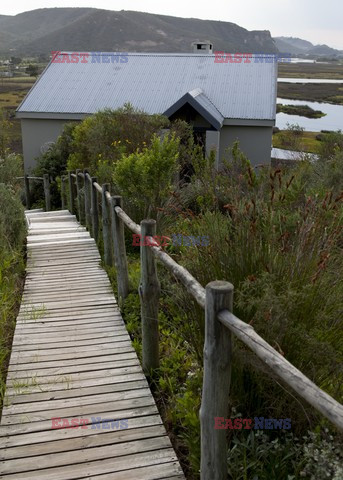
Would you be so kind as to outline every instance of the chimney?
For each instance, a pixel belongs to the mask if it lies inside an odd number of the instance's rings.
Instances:
[[[193,49],[193,53],[198,54],[213,54],[213,45],[210,41],[206,41],[202,42],[198,41],[200,42],[193,42],[192,45]]]

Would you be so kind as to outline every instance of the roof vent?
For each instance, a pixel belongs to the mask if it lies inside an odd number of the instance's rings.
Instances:
[[[198,54],[212,54],[213,52],[213,44],[209,41],[206,41],[202,42],[193,42],[192,45],[193,49],[193,53]]]

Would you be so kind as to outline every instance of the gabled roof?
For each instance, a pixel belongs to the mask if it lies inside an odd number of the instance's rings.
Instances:
[[[201,88],[197,88],[187,93],[171,106],[163,113],[165,116],[169,117],[175,113],[186,104],[189,104],[200,114],[215,128],[218,130],[222,127],[224,121],[224,117],[206,96]]]
[[[215,63],[215,55],[193,54],[144,54],[134,53],[126,54],[127,63],[116,62],[119,54],[91,52],[87,63],[50,63],[30,91],[17,110],[18,117],[32,117],[59,118],[70,115],[82,117],[105,108],[117,109],[129,101],[133,106],[150,114],[166,112],[182,99],[194,100],[198,108],[203,108],[218,123],[225,119],[238,119],[275,120],[277,75],[277,63],[255,62],[255,56],[251,57],[251,63]],[[109,63],[97,62],[103,57],[110,58]],[[201,89],[201,93],[195,96],[190,93],[196,89]]]

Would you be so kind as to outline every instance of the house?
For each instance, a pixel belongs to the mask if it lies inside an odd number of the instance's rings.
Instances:
[[[171,119],[180,118],[187,120],[192,126],[195,132],[203,138],[207,152],[215,148],[218,166],[225,151],[235,140],[239,140],[241,148],[254,165],[270,162],[272,131],[276,119],[277,63],[251,54],[222,55],[213,54],[211,43],[202,42],[193,44],[193,54],[140,53],[120,53],[91,52],[85,53],[55,52],[51,61],[18,108],[16,114],[21,120],[25,171],[34,166],[36,157],[45,151],[57,138],[67,121],[81,121],[87,116],[105,108],[117,109],[129,101],[133,106],[151,114],[164,114]]]

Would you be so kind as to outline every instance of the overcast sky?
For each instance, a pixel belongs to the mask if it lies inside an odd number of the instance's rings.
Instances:
[[[94,7],[112,10],[132,10],[184,17],[192,17],[233,22],[247,29],[270,30],[272,36],[296,36],[310,41],[315,44],[327,44],[335,48],[343,49],[343,0],[239,0],[234,2],[229,0],[174,0],[167,2],[163,0],[97,0],[97,3],[92,0],[13,0],[11,1],[2,1],[0,7],[0,14],[15,15],[24,11],[47,7]]]

